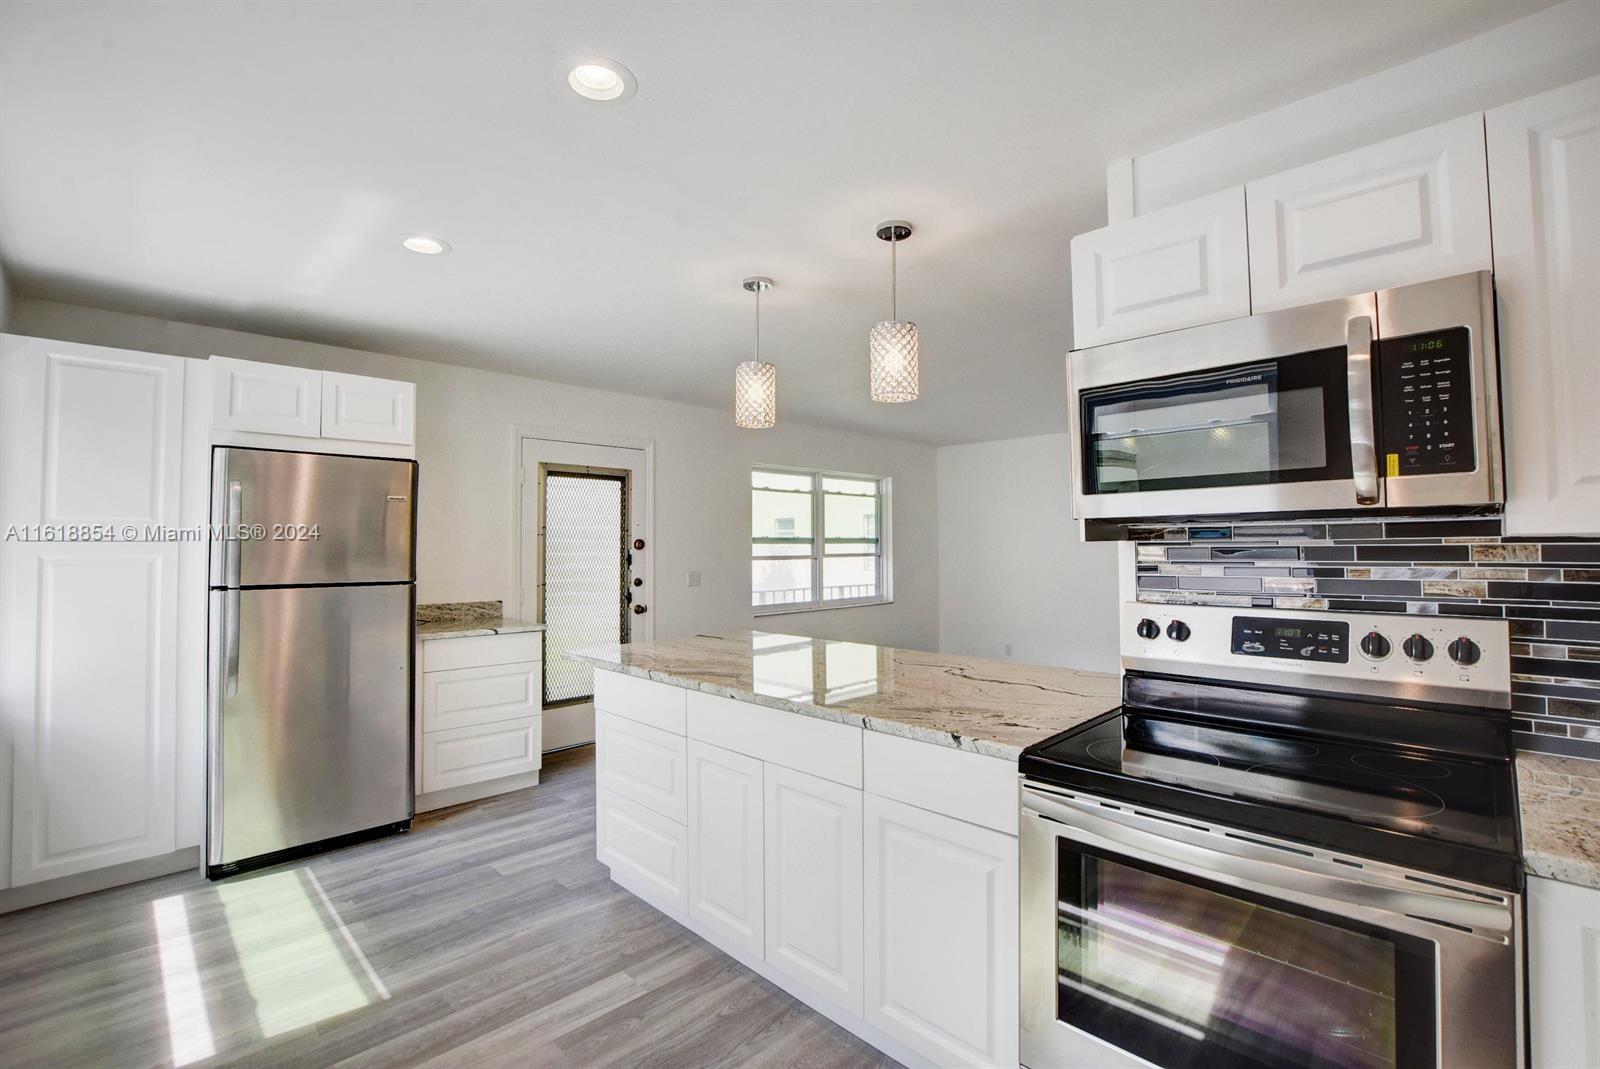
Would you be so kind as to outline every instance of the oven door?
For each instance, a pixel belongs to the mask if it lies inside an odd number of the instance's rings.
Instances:
[[[1334,860],[1327,854],[1165,818],[1030,784],[1022,790],[1022,1062],[1033,1069],[1114,1069],[1120,1067],[1267,1069],[1511,1069],[1525,1065],[1520,974],[1520,900],[1514,895],[1412,877],[1390,866]]]
[[[1194,328],[1072,353],[1069,360],[1076,515],[1085,520],[1116,520],[1351,510],[1385,504],[1376,451],[1372,351],[1376,320],[1376,295],[1367,295]]]

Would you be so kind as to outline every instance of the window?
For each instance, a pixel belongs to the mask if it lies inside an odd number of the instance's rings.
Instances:
[[[876,477],[758,468],[751,476],[752,606],[759,611],[778,612],[890,601],[885,532],[888,527],[888,480]]]

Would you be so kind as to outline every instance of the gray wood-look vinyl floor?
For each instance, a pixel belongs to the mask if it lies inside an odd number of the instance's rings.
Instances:
[[[412,832],[215,884],[186,873],[0,916],[0,1067],[136,1069],[147,1066],[373,1067],[632,1066],[886,1067],[896,1064],[612,883],[594,856],[593,752],[586,748],[547,758],[543,782],[534,788],[420,817]]]

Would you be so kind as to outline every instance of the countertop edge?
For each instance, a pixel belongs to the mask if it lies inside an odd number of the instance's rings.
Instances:
[[[854,714],[795,701],[759,694],[725,685],[708,683],[667,672],[620,664],[579,652],[568,652],[566,656],[588,663],[599,669],[671,685],[719,697],[723,697],[880,733],[960,750],[1014,763],[1020,758],[1021,748],[989,740],[932,729],[872,715]]]
[[[431,641],[446,639],[541,632],[545,630],[545,624],[527,623],[502,623],[492,626],[487,624],[465,625],[458,628],[443,630],[423,631],[422,628],[429,625],[419,625],[416,637],[419,641]]]
[[[1540,850],[1524,848],[1524,867],[1527,875],[1596,890],[1600,890],[1600,864]]]

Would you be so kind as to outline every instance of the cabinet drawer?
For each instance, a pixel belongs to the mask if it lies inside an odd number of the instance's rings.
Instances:
[[[421,793],[428,793],[504,777],[537,771],[541,766],[541,716],[532,716],[503,722],[424,733],[421,737],[423,771]]]
[[[692,738],[860,789],[862,785],[862,729],[699,692],[688,692],[688,734]]]
[[[601,710],[679,735],[685,735],[685,702],[688,691],[674,685],[646,680],[616,672],[597,669],[594,675],[595,707]]]
[[[603,711],[596,711],[596,783],[601,786],[680,823],[686,823],[688,812],[687,779],[687,740],[683,737]]]
[[[668,915],[681,920],[685,917],[687,900],[688,836],[684,825],[634,803],[600,786],[596,793],[596,847],[598,860],[609,867],[613,880]]]
[[[478,724],[493,723],[535,715],[540,712],[540,662],[525,662],[424,673],[422,731],[429,732]]]
[[[1015,762],[867,730],[862,741],[865,791],[1015,836],[1019,820],[1018,768]]]
[[[423,641],[422,669],[428,672],[541,660],[541,632],[428,640]]]

